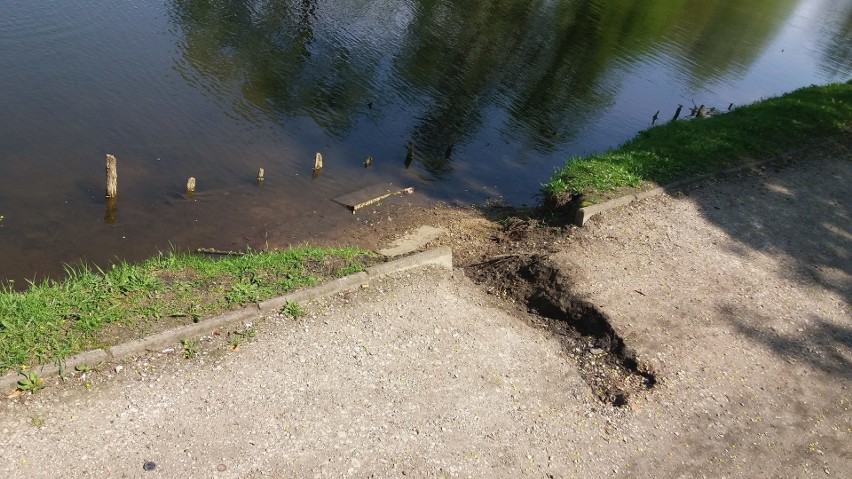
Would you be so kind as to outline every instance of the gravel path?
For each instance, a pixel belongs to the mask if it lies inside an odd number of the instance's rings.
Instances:
[[[646,364],[656,371],[661,382],[645,404],[657,422],[634,425],[647,433],[648,453],[628,466],[636,477],[850,477],[852,466],[852,295],[852,155],[848,154],[763,169],[756,173],[697,185],[678,195],[661,197],[604,214],[576,236],[573,247],[550,257],[564,271],[581,271],[574,292],[591,299],[609,317],[613,326]]]
[[[349,296],[310,306],[311,315],[300,320],[274,318],[258,326],[257,336],[234,353],[212,340],[201,345],[201,354],[191,361],[171,353],[139,360],[102,372],[90,390],[84,389],[81,378],[4,405],[0,428],[0,477],[147,477],[157,475],[164,477],[293,477],[484,476],[513,477],[523,473],[538,477],[552,470],[567,470],[581,444],[572,432],[597,405],[554,339],[511,316],[494,298],[479,291],[466,278],[439,271],[424,271],[393,277]],[[146,460],[156,463],[155,471],[143,471]]]
[[[508,302],[483,291],[458,272],[424,270],[390,277],[359,290],[305,306],[309,315],[297,320],[275,316],[252,326],[258,334],[230,351],[225,333],[204,340],[193,360],[170,350],[55,382],[41,392],[0,402],[0,477],[601,477],[847,477],[852,467],[852,356],[850,183],[852,164],[848,159],[827,159],[696,186],[682,195],[661,197],[600,215],[550,256],[574,282],[573,290],[599,307],[641,362],[656,371],[658,384],[620,409],[598,402],[557,340]]]

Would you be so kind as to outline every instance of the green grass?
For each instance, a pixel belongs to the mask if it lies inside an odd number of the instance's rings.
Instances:
[[[639,188],[651,182],[662,185],[692,176],[714,172],[752,160],[772,157],[782,152],[803,147],[820,139],[847,133],[852,127],[852,82],[802,88],[782,96],[761,101],[710,118],[666,123],[641,132],[634,138],[616,149],[603,153],[571,158],[542,188],[549,200],[562,195],[594,197],[625,188]]]
[[[304,311],[301,305],[297,302],[291,301],[287,301],[281,311],[284,315],[295,319],[299,318],[304,315]]]
[[[138,264],[119,262],[104,270],[86,266],[66,268],[66,279],[58,282],[49,280],[37,284],[31,283],[25,291],[16,291],[8,284],[0,287],[0,373],[55,361],[89,348],[106,346],[113,342],[192,321],[249,303],[266,299],[337,276],[343,270],[350,272],[362,270],[371,257],[369,253],[356,249],[335,249],[305,247],[273,252],[248,252],[244,255],[213,258],[176,252],[164,253]]]

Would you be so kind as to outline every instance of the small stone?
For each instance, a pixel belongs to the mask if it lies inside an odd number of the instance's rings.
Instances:
[[[217,471],[222,472],[226,471],[227,467],[225,464],[221,463],[222,464],[217,465]]]
[[[595,355],[599,355],[604,353],[604,350],[599,348],[591,348],[590,351],[591,354]]]
[[[157,464],[152,461],[145,461],[143,465],[143,470],[148,471],[153,471],[155,470],[157,466],[155,465]]]
[[[115,368],[115,372],[118,373],[119,373],[125,368],[121,365],[117,365]],[[151,464],[153,464],[152,462]],[[156,467],[155,465],[154,467]]]

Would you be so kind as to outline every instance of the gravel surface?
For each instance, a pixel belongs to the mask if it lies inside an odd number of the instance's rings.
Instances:
[[[256,326],[257,335],[233,353],[213,339],[201,343],[199,356],[191,360],[171,352],[118,365],[105,365],[88,391],[79,375],[63,384],[5,403],[0,421],[0,477],[146,477],[155,474],[165,477],[366,477],[408,476],[421,477],[541,476],[558,471],[572,471],[590,441],[601,441],[589,419],[604,417],[594,411],[600,408],[555,339],[512,316],[496,299],[478,290],[466,278],[429,270],[392,277],[345,297],[309,305],[309,315],[299,320],[276,317]],[[157,466],[152,472],[143,469],[149,460]]]
[[[761,169],[757,172],[696,185],[681,194],[660,197],[606,213],[576,235],[573,247],[549,257],[563,271],[579,271],[582,279],[574,283],[574,293],[591,300],[609,317],[611,325],[661,380],[647,406],[660,421],[637,426],[657,436],[647,454],[628,465],[635,477],[850,477],[852,466],[852,313],[849,302],[852,291],[852,156],[847,153]]]
[[[35,395],[21,394],[0,402],[0,477],[590,477],[847,477],[852,467],[852,352],[850,182],[852,165],[847,156],[776,168],[690,187],[684,194],[657,198],[596,216],[583,230],[572,230],[548,247],[549,258],[571,281],[573,292],[596,306],[641,362],[656,373],[657,384],[620,409],[598,401],[557,338],[508,301],[473,284],[462,273],[427,269],[389,277],[364,288],[305,306],[308,315],[298,319],[275,316],[250,326],[255,336],[224,331],[201,341],[198,356],[187,360],[177,348],[59,379]]]

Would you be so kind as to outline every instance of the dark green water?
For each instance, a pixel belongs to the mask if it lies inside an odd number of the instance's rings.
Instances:
[[[115,2],[100,0],[26,2],[0,0],[0,231],[0,277],[16,279],[60,272],[62,263],[84,259],[102,264],[114,257],[138,259],[163,248],[234,247],[317,240],[359,220],[330,199],[382,181],[415,187],[418,197],[470,204],[498,196],[513,204],[532,203],[540,185],[569,156],[612,148],[650,125],[654,112],[668,120],[678,105],[704,104],[724,109],[807,85],[852,79],[852,0],[644,0],[290,1],[219,1]],[[119,157],[119,199],[114,223],[104,223],[103,154]],[[197,201],[185,200],[181,191],[189,175],[198,179]],[[311,167],[317,150],[326,158],[322,175],[312,180]],[[253,180],[259,167],[267,171],[262,188]],[[362,167],[367,154],[375,158],[372,169]]]

